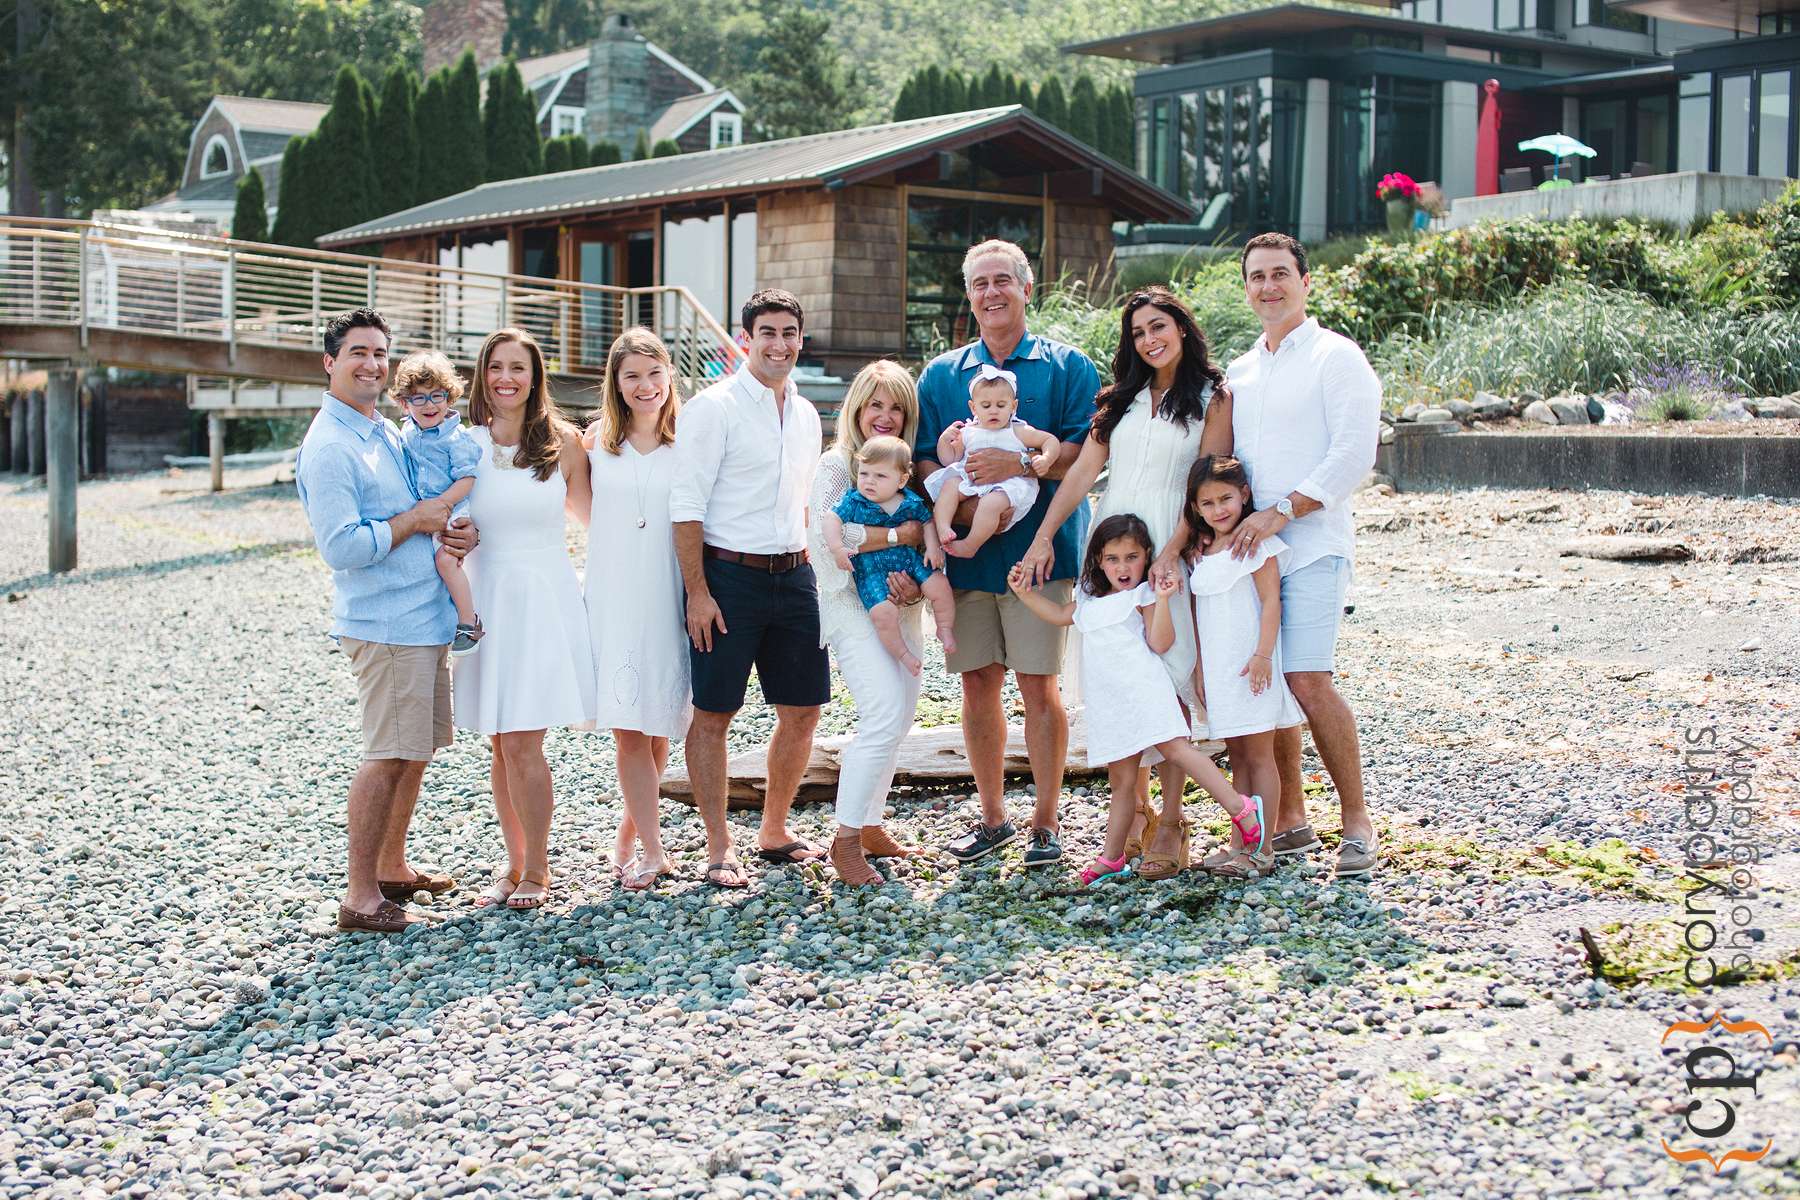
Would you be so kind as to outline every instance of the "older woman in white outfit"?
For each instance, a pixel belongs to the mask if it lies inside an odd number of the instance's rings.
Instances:
[[[839,415],[835,442],[821,456],[809,501],[809,549],[819,592],[821,633],[854,700],[858,721],[853,740],[840,757],[836,816],[838,827],[829,856],[844,882],[857,887],[883,882],[867,858],[904,856],[914,851],[896,842],[884,827],[884,810],[902,739],[911,728],[921,682],[883,648],[857,591],[852,573],[839,569],[824,540],[823,522],[854,484],[854,456],[870,437],[894,435],[910,445],[916,440],[919,410],[914,379],[897,363],[885,360],[868,365],[853,380]],[[890,575],[891,594],[901,603],[901,634],[915,655],[920,653],[921,637],[918,587],[908,575]],[[845,548],[864,549],[870,536],[922,547],[923,527],[916,521],[894,530],[869,529],[857,524],[844,524]]]
[[[543,353],[527,331],[510,327],[489,335],[477,356],[470,395],[471,433],[484,448],[470,500],[471,514],[482,532],[482,543],[466,560],[472,590],[487,631],[476,652],[458,660],[454,672],[455,724],[491,736],[491,789],[508,856],[508,871],[475,901],[481,907],[539,908],[546,900],[550,881],[547,845],[554,803],[551,774],[543,752],[544,735],[551,726],[587,726],[594,720],[595,700],[587,615],[565,540],[566,514],[584,515],[590,504],[588,462],[575,429],[561,416],[549,393]]]
[[[627,890],[646,890],[670,870],[659,831],[659,783],[668,761],[670,739],[685,737],[692,713],[684,598],[669,512],[678,406],[673,363],[661,337],[644,327],[624,330],[609,350],[602,390],[602,409],[586,437],[593,491],[591,513],[581,517],[589,526],[586,593],[596,683],[598,726],[612,730],[624,813],[613,853],[618,880]]]
[[[1186,568],[1179,560],[1186,533],[1181,521],[1187,473],[1202,454],[1231,452],[1231,406],[1222,371],[1211,361],[1208,343],[1187,306],[1165,287],[1153,286],[1135,292],[1124,304],[1112,383],[1097,396],[1092,432],[1075,464],[1070,468],[1022,562],[1041,576],[1048,573],[1053,559],[1050,537],[1085,499],[1104,467],[1110,472],[1092,524],[1121,513],[1135,513],[1145,522],[1159,550],[1151,576],[1173,575],[1184,588],[1171,608],[1176,634],[1174,645],[1160,657],[1191,718],[1204,719],[1195,692],[1196,636]],[[1189,825],[1181,816],[1184,774],[1166,762],[1158,768],[1163,784],[1163,812],[1154,818],[1148,807],[1149,769],[1141,770],[1129,855],[1141,857],[1139,873],[1149,879],[1167,878],[1188,867]]]

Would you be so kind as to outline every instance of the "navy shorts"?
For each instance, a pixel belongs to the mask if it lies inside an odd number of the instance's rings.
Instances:
[[[708,586],[721,611],[727,632],[713,631],[712,650],[704,653],[689,644],[693,705],[713,714],[735,712],[743,706],[751,667],[755,667],[763,699],[768,705],[819,706],[830,700],[830,671],[828,653],[821,645],[817,586],[810,563],[777,574],[709,557],[702,561]]]

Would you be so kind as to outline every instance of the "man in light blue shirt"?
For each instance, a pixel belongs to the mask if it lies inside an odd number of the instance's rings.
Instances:
[[[332,317],[325,328],[323,365],[330,382],[295,463],[297,488],[319,551],[332,572],[334,595],[331,635],[338,640],[356,675],[362,719],[364,760],[351,786],[348,805],[349,880],[338,918],[339,929],[395,932],[421,920],[396,904],[421,889],[437,894],[455,886],[450,877],[418,871],[406,862],[405,839],[426,766],[437,748],[451,744],[450,685],[446,649],[454,634],[455,609],[435,567],[432,534],[443,533],[445,545],[460,556],[473,547],[477,534],[467,520],[449,530],[450,505],[440,498],[420,499],[397,427],[375,409],[389,380],[389,329],[383,317],[370,309],[358,309]]]

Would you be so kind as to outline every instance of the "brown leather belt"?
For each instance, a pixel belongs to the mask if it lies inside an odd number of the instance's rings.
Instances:
[[[807,549],[776,555],[767,555],[743,553],[705,544],[703,548],[703,556],[741,565],[773,574],[787,572],[809,562]]]

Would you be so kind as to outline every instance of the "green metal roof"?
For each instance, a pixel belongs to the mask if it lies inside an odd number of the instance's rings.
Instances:
[[[333,249],[408,235],[492,226],[533,219],[561,219],[689,199],[709,198],[809,186],[837,188],[871,179],[938,153],[980,143],[999,142],[1048,173],[1084,168],[1097,173],[1099,198],[1125,220],[1186,220],[1192,215],[1188,204],[1117,162],[1014,105],[492,183],[321,236],[318,245]]]

